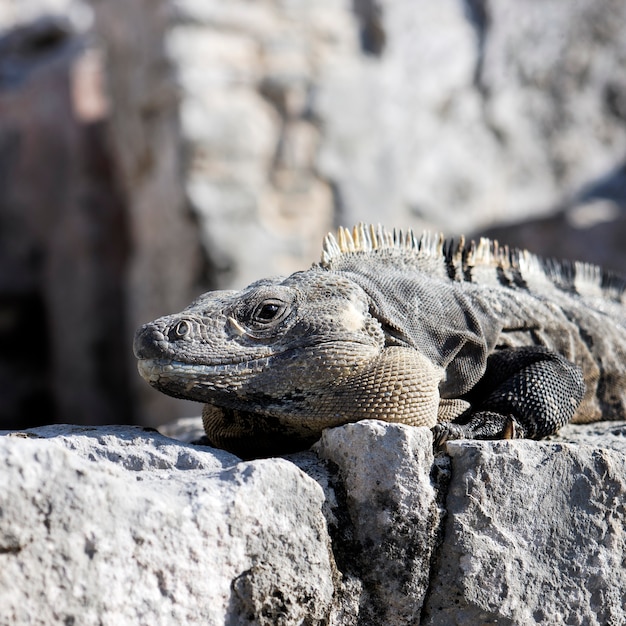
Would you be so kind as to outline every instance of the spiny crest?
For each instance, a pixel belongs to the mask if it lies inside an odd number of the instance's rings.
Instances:
[[[331,232],[324,239],[321,261],[323,265],[328,265],[332,260],[345,254],[391,248],[410,250],[423,253],[432,256],[442,256],[444,240],[442,234],[435,235],[425,231],[418,240],[411,228],[405,232],[396,229],[389,231],[380,224],[376,225],[360,223],[351,230],[340,226],[335,237]]]
[[[507,269],[512,266],[520,255],[528,257],[528,262],[533,255],[525,251],[512,254],[507,246],[500,246],[497,241],[481,238],[477,245],[473,240],[467,247],[463,236],[456,242],[451,239],[444,239],[443,234],[426,231],[418,238],[410,228],[404,232],[398,229],[388,230],[380,224],[376,225],[360,223],[351,230],[340,226],[336,236],[329,232],[324,241],[321,262],[323,266],[327,266],[335,259],[347,254],[385,249],[396,249],[409,251],[421,258],[439,258],[455,266],[472,267],[478,265],[488,265],[501,267]]]
[[[321,265],[328,268],[334,260],[356,253],[388,249],[405,251],[416,259],[439,259],[446,265],[448,276],[455,280],[476,280],[472,277],[474,269],[491,267],[497,270],[503,283],[516,282],[516,274],[523,279],[547,280],[560,290],[588,295],[602,296],[620,302],[626,292],[626,279],[603,269],[596,265],[574,261],[562,261],[542,258],[525,250],[500,245],[498,241],[482,238],[477,242],[471,241],[467,245],[462,235],[456,243],[453,239],[445,239],[441,233],[436,234],[426,231],[418,239],[410,228],[404,232],[398,229],[388,230],[381,225],[368,225],[361,222],[351,230],[340,226],[335,237],[331,232],[325,238],[322,252]]]

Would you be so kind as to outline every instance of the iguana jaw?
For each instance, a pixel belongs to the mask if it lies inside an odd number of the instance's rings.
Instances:
[[[140,373],[154,386],[170,395],[187,398],[205,403],[203,414],[206,433],[213,444],[241,455],[248,445],[254,454],[271,453],[279,448],[277,438],[293,440],[294,447],[306,447],[320,435],[323,429],[367,418],[383,419],[431,427],[436,421],[439,402],[438,385],[443,372],[416,351],[396,346],[379,351],[347,343],[341,346],[327,345],[307,356],[304,362],[286,358],[282,364],[272,367],[270,358],[233,366],[201,366],[155,360],[140,362]],[[334,357],[331,351],[342,355],[341,361]],[[348,350],[352,351],[352,357],[345,357]]]
[[[433,426],[437,420],[439,404],[438,384],[443,372],[416,351],[394,345],[365,360],[357,371],[349,372],[315,388],[307,387],[306,380],[315,379],[315,373],[324,368],[323,362],[310,362],[308,368],[302,368],[301,380],[291,380],[292,372],[284,377],[296,386],[289,392],[286,385],[277,397],[259,393],[238,406],[222,407],[210,403],[204,405],[203,422],[209,443],[244,457],[264,456],[306,448],[318,438],[324,429],[368,418],[400,422],[416,426]]]
[[[366,370],[371,362],[380,354],[380,347],[352,340],[318,343],[310,341],[280,352],[257,358],[218,363],[198,363],[163,357],[138,359],[138,372],[151,386],[169,395],[232,409],[246,409],[251,406],[270,413],[292,413],[310,409],[296,406],[301,397],[311,399],[318,394],[325,394],[328,387],[334,387]],[[319,374],[312,379],[307,375],[313,370]]]
[[[137,365],[139,373],[151,386],[168,395],[200,402],[219,402],[223,395],[228,406],[233,402],[232,394],[244,385],[257,372],[262,372],[270,363],[270,356],[249,361],[211,365],[185,362],[163,358],[147,359],[139,360]]]
[[[190,398],[202,402],[208,401],[207,394],[207,389],[216,392],[221,388],[228,389],[236,387],[236,376],[239,371],[243,377],[253,371],[267,366],[269,362],[269,357],[250,361],[228,364],[205,365],[160,358],[139,360],[137,364],[139,373],[150,385],[167,394],[176,397]]]

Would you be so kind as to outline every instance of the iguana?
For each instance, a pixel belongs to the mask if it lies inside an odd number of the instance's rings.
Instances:
[[[203,423],[209,443],[245,457],[263,456],[305,448],[326,428],[370,418],[433,428],[437,444],[456,438],[545,437],[569,421],[581,423],[626,417],[626,310],[623,305],[626,281],[589,264],[548,260],[483,239],[467,244],[427,234],[418,240],[413,233],[360,225],[351,232],[343,228],[325,239],[321,262],[288,277],[260,280],[240,291],[217,291],[204,294],[180,313],[160,318],[138,329],[133,346],[142,377],[165,394],[203,402]]]

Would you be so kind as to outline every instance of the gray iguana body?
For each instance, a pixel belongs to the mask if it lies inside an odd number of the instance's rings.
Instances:
[[[526,436],[536,438],[555,433],[564,423],[626,418],[626,310],[623,305],[626,282],[589,264],[545,261],[524,251],[511,251],[487,240],[468,246],[426,235],[418,241],[413,235],[360,225],[351,233],[343,228],[325,240],[321,263],[285,278],[260,280],[241,291],[219,291],[203,295],[181,313],[160,318],[138,329],[134,345],[141,376],[164,393],[205,403],[203,421],[209,442],[249,458],[303,448],[317,439],[323,429],[369,417],[434,428],[439,443],[449,438]]]

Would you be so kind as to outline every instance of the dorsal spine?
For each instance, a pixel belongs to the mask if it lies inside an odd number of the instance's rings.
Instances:
[[[418,238],[410,228],[405,231],[395,229],[389,230],[381,225],[360,223],[351,230],[340,226],[335,237],[331,232],[324,239],[321,260],[322,267],[329,268],[333,262],[346,255],[388,249],[403,251],[420,259],[439,259],[448,266],[450,276],[470,276],[473,268],[492,268],[496,271],[512,272],[529,278],[541,276],[553,283],[556,288],[574,293],[603,293],[605,298],[621,302],[626,290],[626,280],[620,276],[604,270],[596,265],[574,261],[562,261],[542,258],[527,251],[500,245],[497,241],[485,238],[467,243],[462,235],[456,243],[453,239],[444,239],[443,234],[426,231]]]

